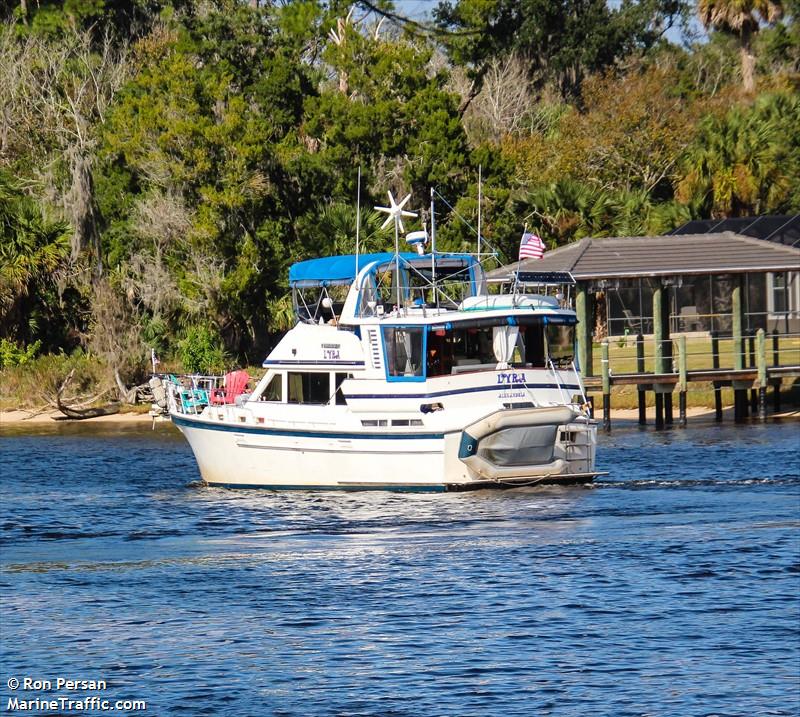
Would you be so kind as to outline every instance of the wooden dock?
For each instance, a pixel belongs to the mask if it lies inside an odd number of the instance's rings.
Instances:
[[[678,336],[666,346],[655,347],[656,364],[662,371],[645,372],[644,339],[641,335],[636,337],[636,372],[615,373],[611,364],[608,338],[602,342],[601,375],[584,377],[586,392],[601,390],[603,398],[603,426],[606,431],[610,431],[611,397],[611,386],[633,385],[638,388],[639,424],[646,425],[646,397],[649,390],[655,394],[655,427],[660,429],[673,423],[672,397],[678,391],[679,407],[679,425],[686,426],[686,396],[690,383],[713,383],[715,398],[715,416],[717,421],[723,420],[721,388],[732,387],[734,392],[734,420],[743,422],[751,411],[761,420],[766,420],[767,412],[766,392],[768,387],[772,387],[774,412],[780,412],[780,391],[783,379],[800,377],[800,351],[793,349],[784,358],[790,360],[782,364],[777,336],[773,334],[771,364],[767,364],[766,333],[760,329],[750,340],[750,367],[743,366],[747,358],[745,342],[733,343],[733,368],[720,368],[719,340],[711,336],[711,367],[689,370],[685,335]],[[672,364],[673,371],[663,370],[667,364]]]

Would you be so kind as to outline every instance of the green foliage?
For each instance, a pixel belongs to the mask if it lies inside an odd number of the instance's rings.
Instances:
[[[449,39],[448,48],[454,62],[474,68],[474,74],[480,77],[488,59],[516,52],[527,60],[532,78],[540,85],[552,82],[564,97],[572,97],[578,94],[583,78],[594,72],[602,71],[638,48],[651,47],[659,37],[659,29],[671,19],[685,11],[686,3],[654,0],[616,4],[598,0],[569,0],[565,2],[552,2],[548,0],[447,0],[439,5],[435,13],[439,26],[454,33]]]
[[[0,83],[11,86],[7,111],[0,114],[0,336],[8,345],[70,350],[82,341],[112,369],[134,379],[146,348],[185,356],[187,370],[222,370],[228,358],[255,360],[293,320],[286,274],[297,259],[355,251],[357,176],[361,167],[361,250],[390,250],[393,237],[370,207],[412,191],[411,206],[430,227],[427,205],[431,187],[450,205],[436,199],[438,250],[475,250],[478,220],[477,168],[482,167],[481,231],[503,261],[514,260],[525,223],[553,246],[588,236],[650,234],[666,231],[692,217],[798,211],[800,193],[798,1],[740,5],[751,13],[783,4],[787,19],[751,32],[759,95],[739,91],[741,36],[716,31],[702,44],[680,47],[663,41],[664,28],[688,15],[684,0],[566,0],[449,0],[435,12],[444,34],[423,36],[378,23],[341,0],[250,3],[243,0],[32,0],[4,10],[10,28],[1,36]],[[99,233],[99,264],[88,271],[80,254],[98,235],[83,231],[86,218]],[[102,68],[109,91],[99,93],[88,80]],[[83,202],[70,201],[77,176]]]
[[[722,116],[711,115],[701,122],[697,138],[689,148],[682,163],[677,189],[679,199],[690,206],[696,215],[718,217],[755,215],[763,213],[796,212],[800,210],[800,141],[796,129],[800,124],[800,96],[788,93],[777,93],[760,97],[752,106],[735,106]]]
[[[31,343],[39,339],[50,349],[59,345],[70,322],[64,306],[57,293],[56,280],[60,272],[66,270],[69,254],[69,229],[66,223],[50,219],[39,204],[24,192],[17,181],[0,170],[0,287],[0,335],[22,343]]]
[[[45,354],[20,364],[3,368],[0,378],[0,399],[7,408],[21,408],[42,409],[54,404],[57,393],[71,372],[73,371],[68,393],[64,398],[68,404],[70,396],[91,394],[98,395],[111,388],[108,378],[107,368],[96,358],[78,349],[70,354],[60,353]]]
[[[27,346],[22,346],[11,340],[4,338],[0,338],[0,370],[15,366],[23,365],[31,361],[35,357],[41,346],[41,341],[38,340]]]
[[[218,333],[206,326],[193,326],[188,329],[178,344],[177,356],[186,372],[196,374],[220,374],[224,372],[230,360],[225,352],[222,340]]]

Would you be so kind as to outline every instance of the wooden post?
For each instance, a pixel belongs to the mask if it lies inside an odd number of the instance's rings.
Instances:
[[[766,349],[766,337],[763,329],[758,329],[756,338],[757,340],[757,351],[756,355],[758,372],[758,417],[762,422],[766,420],[766,398],[767,376]]]
[[[722,401],[721,388],[718,382],[714,382],[715,417],[716,422],[721,422],[723,417],[722,408]],[[711,334],[712,358],[712,367],[715,369],[719,369],[720,365],[719,354],[719,339],[716,331],[712,331]]]
[[[754,334],[750,334],[748,341],[749,345],[749,367],[756,367],[756,337]],[[750,391],[750,409],[752,414],[756,415],[758,408],[758,389],[753,387]]]
[[[654,373],[663,373],[664,344],[663,309],[664,288],[659,282],[653,290],[653,312],[654,350]]]
[[[774,413],[780,413],[781,407],[781,386],[782,382],[781,378],[775,378],[773,381],[773,405]],[[780,366],[779,349],[779,334],[776,327],[772,333],[772,342],[773,366]]]
[[[660,283],[654,288],[653,299],[654,338],[655,342],[655,372],[660,374],[672,372],[672,346],[669,337],[669,288]],[[672,424],[672,398],[671,393],[662,393],[660,403],[662,407],[662,429],[664,418],[667,424]]]
[[[646,388],[640,384],[637,388],[638,408],[638,423],[642,426],[646,425]],[[645,373],[644,343],[643,336],[640,332],[636,337],[636,349],[637,373],[641,374]]]
[[[688,363],[686,341],[685,335],[680,335],[678,340],[679,364],[679,381],[678,385],[679,391],[679,425],[684,428],[687,425],[686,402]]]
[[[664,394],[659,392],[655,392],[655,424],[656,430],[663,430],[664,426],[663,399]]]
[[[610,432],[611,428],[611,422],[610,411],[611,407],[610,394],[610,376],[609,353],[609,343],[607,338],[602,341],[601,365],[603,400],[603,425],[605,432]]]
[[[732,336],[733,368],[736,370],[742,370],[744,366],[743,344],[742,337],[742,294],[741,279],[734,286],[732,292]]]
[[[744,369],[744,352],[742,326],[743,328],[743,292],[741,275],[736,280],[732,290],[731,300],[732,312],[732,337],[733,369],[738,370]],[[748,412],[746,389],[734,388],[734,411],[735,421],[740,422],[747,418]]]
[[[663,323],[664,313],[664,300],[665,288],[659,281],[653,291],[653,321],[654,343],[654,374],[664,373],[664,327]],[[656,415],[655,420],[656,430],[664,429],[664,394],[655,391],[655,403]]]
[[[779,334],[776,328],[772,333],[772,366],[780,366],[779,351]]]
[[[575,304],[578,323],[577,328],[578,358],[579,368],[584,376],[593,376],[593,357],[592,353],[593,325],[592,297],[588,290],[588,285],[584,282],[577,285]]]

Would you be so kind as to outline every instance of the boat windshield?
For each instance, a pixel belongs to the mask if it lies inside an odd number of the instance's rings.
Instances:
[[[563,366],[571,364],[574,359],[575,333],[575,329],[574,325],[549,323],[546,327],[546,336],[548,357],[558,366]]]

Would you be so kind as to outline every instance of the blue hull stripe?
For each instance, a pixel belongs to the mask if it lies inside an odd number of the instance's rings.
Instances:
[[[347,394],[346,399],[387,399],[400,398],[423,399],[462,394],[491,391],[500,391],[526,388],[531,389],[558,389],[580,391],[580,385],[549,383],[540,383],[534,384],[528,383],[526,384],[502,384],[461,389],[424,393],[394,394]]]
[[[363,440],[418,440],[423,439],[436,440],[444,438],[444,433],[354,433],[290,430],[263,428],[241,424],[235,425],[209,422],[177,416],[173,414],[172,421],[178,426],[190,427],[202,430],[208,430],[256,435],[282,436],[304,438],[317,438]]]
[[[363,361],[330,360],[266,360],[262,363],[262,367],[279,366],[333,366],[338,367],[342,366],[353,367],[363,367],[366,363]]]
[[[206,483],[206,485],[213,488],[237,489],[256,489],[277,491],[281,490],[326,491],[332,490],[337,491],[368,491],[378,490],[383,491],[417,493],[444,492],[448,489],[442,484],[435,484],[428,486],[370,485],[345,486],[305,485],[283,485],[267,484],[263,485],[228,483]]]

